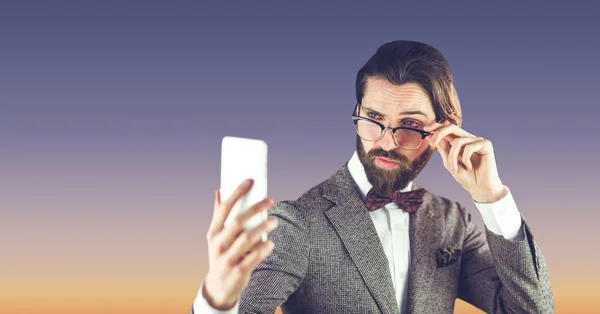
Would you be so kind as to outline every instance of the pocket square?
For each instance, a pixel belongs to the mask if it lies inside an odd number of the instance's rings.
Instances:
[[[456,262],[460,256],[461,254],[461,249],[457,246],[459,245],[453,245],[440,249],[436,254],[437,267],[439,268],[448,266]]]

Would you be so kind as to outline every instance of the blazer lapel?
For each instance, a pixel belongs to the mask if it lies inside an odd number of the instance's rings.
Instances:
[[[438,249],[442,239],[443,225],[442,212],[439,212],[439,205],[436,209],[435,202],[435,196],[428,191],[424,196],[423,202],[419,208],[414,214],[410,215],[410,224],[409,229],[411,258],[410,265],[408,289],[408,305],[409,313],[415,313],[424,308],[428,308],[427,304],[431,293],[430,287],[436,266],[435,254]],[[421,188],[418,184],[413,183],[413,190]]]
[[[359,193],[358,188],[351,176],[346,164],[341,169],[325,182],[323,196],[335,204],[332,208],[328,209],[325,214],[337,232],[353,261],[357,267],[363,280],[377,303],[382,313],[399,313],[387,257],[384,251],[372,220]]]

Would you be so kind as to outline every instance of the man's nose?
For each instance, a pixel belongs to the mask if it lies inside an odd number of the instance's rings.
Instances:
[[[391,129],[385,129],[383,134],[380,140],[379,141],[381,146],[385,151],[389,151],[393,150],[397,148],[397,146],[394,140],[394,135]]]

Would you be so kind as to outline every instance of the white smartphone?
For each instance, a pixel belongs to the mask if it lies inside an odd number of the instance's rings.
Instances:
[[[229,198],[240,184],[247,179],[253,179],[253,185],[248,193],[237,201],[228,216],[225,222],[226,227],[235,217],[266,197],[267,197],[267,143],[261,140],[237,137],[227,136],[222,139],[221,164],[221,175],[220,198],[222,202]],[[265,210],[254,216],[247,221],[244,226],[246,230],[256,227],[268,218],[268,212]],[[267,242],[267,233],[262,233],[262,241]]]

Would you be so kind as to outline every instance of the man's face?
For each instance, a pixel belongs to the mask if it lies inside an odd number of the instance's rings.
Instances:
[[[386,130],[384,134],[378,141],[367,141],[357,136],[357,150],[359,158],[364,166],[367,178],[377,192],[383,195],[391,195],[393,191],[405,188],[410,181],[414,180],[427,163],[433,152],[429,145],[429,136],[425,139],[417,150],[408,150],[398,147],[393,138],[391,130]],[[395,85],[382,78],[369,78],[366,84],[365,93],[360,106],[360,112],[355,114],[377,121],[389,127],[405,126],[420,129],[435,122],[435,116],[431,102],[425,91],[417,83],[408,83],[401,85]]]

